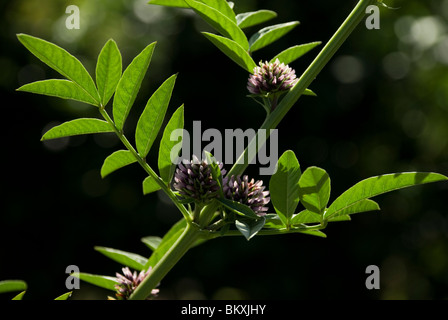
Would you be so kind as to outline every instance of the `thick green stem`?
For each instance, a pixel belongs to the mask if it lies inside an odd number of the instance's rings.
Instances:
[[[178,239],[157,264],[152,269],[150,273],[136,289],[129,299],[132,300],[144,300],[149,296],[151,292],[159,283],[163,278],[195,243],[202,233],[192,224],[187,224],[187,227]]]
[[[354,9],[304,73],[303,74],[296,85],[282,100],[275,109],[266,119],[260,129],[266,129],[266,137],[263,141],[257,134],[246,149],[241,155],[239,160],[244,160],[246,154],[254,145],[260,148],[266,141],[270,134],[270,129],[275,129],[291,108],[324,67],[355,28],[362,20],[365,15],[366,8],[370,5],[374,4],[377,0],[360,0]],[[171,248],[157,264],[149,275],[138,287],[130,299],[144,299],[150,295],[152,289],[156,287],[163,278],[197,240],[203,232],[193,225],[187,211],[187,227]],[[219,205],[216,201],[202,209],[199,220],[205,222],[210,221]],[[252,160],[247,156],[247,163],[237,161],[228,173],[228,175],[241,175]],[[259,234],[273,234],[290,233],[294,230],[274,230],[273,232],[266,230],[262,230]],[[143,166],[151,176],[156,175],[146,169],[147,164]],[[234,235],[232,231],[226,235]],[[185,211],[181,210],[185,215]]]

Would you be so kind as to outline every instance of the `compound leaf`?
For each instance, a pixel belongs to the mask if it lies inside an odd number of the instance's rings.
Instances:
[[[93,101],[96,101],[98,106],[100,100],[99,95],[92,78],[80,61],[65,50],[54,44],[36,37],[24,34],[18,34],[17,36],[20,42],[33,54],[39,59],[53,69],[68,79],[79,85]]]

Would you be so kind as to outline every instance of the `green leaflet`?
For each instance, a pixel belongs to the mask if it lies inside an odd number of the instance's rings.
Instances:
[[[14,297],[13,296],[12,300],[22,300],[24,295],[26,292],[27,291],[24,291],[18,294]]]
[[[150,176],[149,176],[145,178],[142,184],[143,190],[143,194],[146,195],[159,190],[161,189],[160,185]]]
[[[52,128],[45,133],[41,139],[42,141],[46,140],[77,135],[99,133],[104,133],[113,132],[112,126],[107,122],[102,120],[91,118],[80,118],[82,119],[77,119],[66,122]]]
[[[53,300],[66,300],[71,297],[71,296],[73,292],[71,291],[69,292],[68,292],[59,296]]]
[[[317,167],[310,167],[305,170],[300,178],[299,183],[299,197],[301,202],[305,208],[314,213],[323,214],[330,197],[330,179],[328,175],[325,170]]]
[[[17,36],[20,42],[33,54],[39,59],[50,67],[55,70],[68,79],[79,85],[85,92],[96,105],[98,105],[100,101],[99,94],[91,77],[80,61],[65,50],[54,44],[38,38],[24,34],[18,34]]]
[[[155,251],[158,247],[160,244],[162,240],[162,238],[154,236],[148,236],[141,239],[141,241],[149,248],[153,251]]]
[[[260,30],[252,36],[249,40],[250,52],[254,52],[272,43],[282,37],[289,32],[299,24],[298,20],[292,22],[284,23],[266,27]]]
[[[242,47],[243,49],[248,50],[249,48],[249,44],[247,38],[244,33],[236,24],[236,23],[220,12],[213,8],[201,2],[196,1],[192,0],[185,0],[188,4],[196,13],[202,17],[202,19],[223,35],[232,39]]]
[[[4,293],[18,291],[23,291],[27,290],[27,284],[25,281],[21,280],[2,280],[4,281],[0,281],[0,293]]]
[[[224,15],[228,18],[235,23],[237,22],[234,11],[232,9],[229,4],[226,0],[199,0],[203,3],[216,10]]]
[[[81,280],[97,286],[108,290],[115,291],[116,291],[115,287],[118,283],[117,279],[114,277],[84,273],[78,273],[76,272],[70,275]]]
[[[142,158],[146,157],[159,132],[165,116],[175,83],[177,75],[173,75],[164,82],[149,99],[145,108],[141,115],[137,124],[135,137],[137,150]]]
[[[119,50],[115,41],[109,40],[104,46],[99,55],[96,68],[96,79],[98,90],[100,97],[102,106],[106,106],[115,91],[122,74],[122,58]]]
[[[190,8],[184,0],[149,0],[148,4],[159,5],[173,7],[186,8]]]
[[[259,218],[259,220],[246,221],[240,220],[236,220],[235,223],[236,228],[240,231],[240,232],[248,241],[258,233],[263,227],[265,223],[265,218]]]
[[[283,155],[278,159],[276,172],[272,176],[269,183],[270,197],[275,210],[282,221],[284,225],[289,225],[291,217],[294,213],[299,202],[299,180],[302,174],[299,163],[293,151],[290,150],[283,153]]]
[[[123,167],[133,163],[137,161],[133,154],[128,150],[118,150],[106,158],[102,166],[101,170],[101,174],[102,178],[106,177],[109,174]]]
[[[159,149],[158,162],[159,174],[162,180],[168,184],[171,182],[175,169],[175,163],[173,163],[176,159],[172,158],[171,160],[172,156],[177,157],[181,149],[182,145],[182,137],[184,125],[184,108],[182,104],[173,114],[171,118],[166,126],[161,140]],[[180,135],[176,135],[176,140],[171,140],[171,135],[177,131]]]
[[[325,213],[324,217],[328,219],[344,210],[354,204],[365,199],[369,198],[388,192],[407,187],[434,182],[448,180],[447,177],[437,173],[421,172],[409,172],[407,173],[398,173],[382,175],[373,177],[360,181],[341,195],[333,202]]]
[[[113,102],[113,115],[115,124],[118,130],[122,130],[127,117],[134,102],[151,60],[156,43],[154,42],[146,47],[129,65],[124,72],[117,86]]]
[[[17,89],[17,91],[21,91],[50,96],[59,97],[59,98],[75,100],[79,101],[96,106],[98,106],[98,102],[93,99],[90,95],[77,84],[69,80],[53,79],[47,80],[39,81],[27,84]]]
[[[205,32],[201,33],[208,39],[226,55],[232,60],[244,69],[250,73],[253,73],[253,71],[256,66],[255,62],[246,50],[233,40],[220,36]]]
[[[273,11],[269,10],[257,10],[259,11],[255,11],[238,14],[236,17],[237,25],[242,29],[257,25],[265,22],[277,17],[277,13]]]
[[[140,271],[144,270],[144,268],[147,262],[146,258],[134,253],[124,251],[116,249],[98,246],[94,249],[113,260],[123,265],[136,270]]]
[[[224,205],[226,208],[239,215],[247,218],[256,220],[260,218],[250,207],[239,202],[223,198],[219,198],[221,199],[217,199],[220,203]]]
[[[321,44],[321,42],[314,42],[310,43],[293,46],[281,52],[271,59],[270,63],[275,62],[276,58],[277,59],[282,63],[286,65],[290,64],[291,63],[301,57],[308,52],[317,46]]]

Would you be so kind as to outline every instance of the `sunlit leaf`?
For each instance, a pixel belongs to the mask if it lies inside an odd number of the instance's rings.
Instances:
[[[235,14],[228,2],[225,0],[199,0],[203,3],[209,6],[210,7],[215,9],[224,15],[231,20],[236,23],[236,19]]]
[[[208,39],[219,49],[232,60],[244,69],[250,73],[253,73],[253,71],[256,66],[255,62],[245,49],[239,45],[239,44],[232,40],[218,35],[210,34],[212,33],[203,32],[204,36]]]
[[[137,161],[133,154],[128,150],[118,150],[106,158],[102,166],[101,171],[101,175],[103,178],[110,174],[111,173],[123,167],[133,163]]]
[[[162,125],[175,83],[177,75],[173,75],[164,82],[154,93],[148,101],[146,106],[139,119],[137,125],[135,137],[136,141],[136,146],[140,156],[145,159],[158,134]]]
[[[173,7],[185,8],[189,8],[188,4],[183,0],[149,0],[148,4],[159,5]]]
[[[27,290],[27,284],[25,281],[19,280],[2,280],[4,281],[0,281],[0,293],[4,293],[18,291],[23,291]]]
[[[232,39],[242,47],[243,49],[248,50],[249,48],[249,44],[247,38],[244,33],[236,24],[236,23],[215,9],[201,2],[192,0],[185,0],[192,9],[205,21],[209,24],[215,29],[223,35]]]
[[[13,296],[12,300],[22,300],[24,295],[25,295],[26,291],[24,291],[18,294],[14,297]]]
[[[299,24],[298,20],[292,22],[284,23],[266,27],[260,30],[252,36],[249,40],[250,52],[254,52],[270,44],[279,39],[289,32]]]
[[[257,10],[259,11],[255,11],[238,14],[236,17],[237,25],[242,29],[257,25],[268,21],[276,17],[277,17],[277,13],[273,11],[269,10]]]
[[[81,280],[102,288],[109,290],[116,291],[115,287],[114,286],[118,284],[118,280],[114,277],[84,273],[80,273],[76,272],[71,274],[71,276],[75,277]]]
[[[150,63],[156,42],[154,42],[147,46],[129,65],[124,72],[117,86],[113,102],[113,115],[115,124],[119,130],[122,130],[127,117],[131,109]]]
[[[159,174],[162,180],[166,182],[166,183],[170,183],[175,170],[176,164],[172,162],[177,159],[171,159],[172,155],[177,157],[182,147],[182,135],[177,135],[175,140],[171,140],[171,135],[177,130],[181,134],[183,133],[182,129],[184,128],[184,109],[183,105],[174,112],[164,130],[160,144],[159,150],[158,161]]]
[[[102,50],[99,55],[96,68],[96,79],[98,90],[101,100],[101,105],[106,106],[116,89],[122,73],[122,58],[119,50],[115,41],[109,40],[104,46]]]
[[[310,167],[305,170],[300,178],[299,183],[299,194],[300,200],[304,207],[310,211],[319,214],[323,214],[330,197],[330,179],[326,171],[320,168],[316,167]]]
[[[277,163],[277,167],[276,171],[272,176],[269,183],[270,198],[276,212],[285,225],[289,225],[290,219],[294,213],[299,202],[299,180],[301,176],[301,171],[299,163],[293,151],[289,150],[284,153],[279,159]]]
[[[248,241],[258,233],[263,227],[265,223],[265,219],[264,218],[260,218],[259,220],[246,221],[240,220],[236,220],[235,222],[235,226]]]
[[[408,172],[406,173],[398,173],[382,175],[373,177],[360,181],[341,195],[333,202],[325,213],[325,218],[328,219],[346,209],[359,201],[392,191],[408,187],[434,182],[448,180],[446,176],[437,173],[421,172]]]
[[[77,119],[66,122],[52,128],[45,133],[41,139],[42,141],[64,137],[87,134],[102,133],[114,132],[112,126],[107,122],[102,120],[91,118],[80,118],[82,119]]]
[[[293,46],[281,52],[273,58],[272,58],[270,62],[274,62],[277,58],[282,64],[283,62],[286,66],[287,65],[291,63],[301,57],[308,52],[317,46],[321,44],[321,42],[314,42],[310,43]]]
[[[96,101],[98,105],[100,100],[99,95],[93,80],[90,75],[80,61],[65,50],[54,44],[36,37],[31,36],[24,34],[18,34],[17,36],[20,42],[33,54],[39,59],[50,67],[55,70],[68,79],[79,85],[90,97],[92,101]]]
[[[96,106],[98,106],[98,102],[93,99],[90,95],[77,84],[69,80],[53,79],[48,80],[44,80],[31,83],[25,85],[17,89],[17,91],[21,91],[50,96],[59,97],[59,98],[75,100],[79,101]]]
[[[104,255],[117,262],[123,265],[136,270],[141,271],[143,270],[146,263],[147,263],[147,259],[137,254],[116,249],[104,247],[96,246],[95,249]]]
[[[145,178],[142,184],[143,190],[143,194],[146,195],[159,190],[161,189],[160,185],[150,176],[149,176]]]
[[[70,298],[73,292],[71,291],[69,292],[68,292],[59,296],[53,300],[68,300],[68,298]]]

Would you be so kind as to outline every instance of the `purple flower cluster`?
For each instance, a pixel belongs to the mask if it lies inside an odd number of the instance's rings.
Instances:
[[[150,268],[146,271],[141,271],[138,275],[135,270],[133,274],[128,267],[124,267],[126,268],[122,268],[123,275],[118,273],[116,275],[118,282],[115,286],[117,291],[116,296],[118,300],[128,300],[136,288],[146,277],[150,273],[152,269]],[[160,291],[157,289],[153,289],[151,293],[151,298],[155,298]]]
[[[263,181],[259,180],[255,182],[254,179],[249,180],[248,176],[244,175],[243,177],[239,176],[236,177],[232,175],[230,178],[227,177],[223,179],[223,190],[224,196],[228,199],[236,201],[246,205],[250,207],[257,215],[262,216],[266,215],[267,207],[264,206],[270,202],[269,191],[264,191]]]
[[[173,186],[184,199],[190,200],[198,202],[206,203],[218,196],[219,188],[218,182],[213,179],[211,167],[205,159],[201,161],[194,155],[192,161],[184,160],[183,163],[179,163],[174,175],[174,181]],[[223,176],[226,172],[223,168],[222,170],[223,163],[218,163]]]
[[[199,161],[194,155],[193,160],[181,162],[175,170],[173,188],[179,192],[180,196],[187,200],[203,203],[207,203],[213,199],[218,198],[220,192],[218,182],[213,179],[211,167],[206,160]],[[223,177],[223,182],[222,191],[225,198],[242,203],[250,207],[258,216],[264,216],[268,208],[265,206],[270,202],[269,191],[264,191],[265,187],[261,180],[255,182],[254,179],[249,180],[248,175],[225,177],[226,172],[222,167],[222,163],[218,163]]]
[[[260,62],[258,67],[255,67],[253,74],[249,76],[247,87],[250,93],[257,95],[263,95],[286,91],[293,87],[298,81],[294,70],[277,59],[272,63],[266,62]]]

